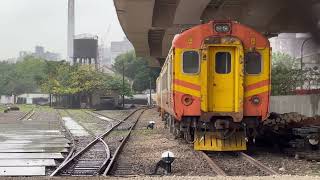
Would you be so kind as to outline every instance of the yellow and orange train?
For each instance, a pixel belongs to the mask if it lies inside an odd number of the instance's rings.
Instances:
[[[270,62],[271,50],[269,40],[258,32],[246,26],[233,21],[211,21],[210,23],[198,25],[175,36],[169,53],[163,66],[159,77],[157,80],[157,103],[163,119],[165,121],[171,132],[178,136],[184,137],[188,142],[194,143],[194,149],[198,150],[215,151],[233,151],[246,150],[247,146],[247,140],[253,139],[257,134],[257,129],[260,123],[268,117],[269,110],[270,82]]]

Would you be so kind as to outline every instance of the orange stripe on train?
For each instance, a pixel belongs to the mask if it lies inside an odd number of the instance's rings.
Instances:
[[[252,84],[245,87],[245,91],[248,91],[259,88],[260,87],[266,86],[270,84],[270,80],[268,79],[266,80],[265,80]]]
[[[192,89],[198,91],[202,90],[201,89],[201,86],[191,83],[181,80],[177,79],[174,79],[174,84],[186,87],[187,88]]]
[[[179,85],[184,87],[198,91],[200,91],[201,90],[201,86],[188,82],[182,80],[176,79],[174,79],[174,83],[175,85]],[[245,91],[248,91],[256,89],[261,87],[266,86],[270,84],[270,80],[268,79],[266,80],[265,80],[249,85],[245,87]]]

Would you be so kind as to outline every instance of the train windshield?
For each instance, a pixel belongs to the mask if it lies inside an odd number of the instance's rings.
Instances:
[[[245,54],[245,70],[247,74],[260,74],[262,70],[262,61],[261,54],[258,52],[249,52]]]
[[[183,72],[186,73],[191,74],[195,74],[199,72],[200,63],[199,62],[199,53],[196,51],[185,51],[183,54]]]

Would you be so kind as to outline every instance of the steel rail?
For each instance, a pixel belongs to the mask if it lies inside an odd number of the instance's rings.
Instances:
[[[227,175],[224,170],[221,169],[207,154],[202,151],[199,151],[199,152],[205,159],[208,163],[208,164],[215,173],[219,176],[227,176]]]
[[[253,165],[257,167],[263,171],[269,174],[270,175],[278,175],[280,174],[270,168],[266,166],[260,162],[248,155],[242,152],[241,152],[239,153],[238,153],[240,157],[247,161]]]
[[[107,153],[106,152],[106,157],[104,161],[100,167],[98,171],[99,174],[101,174],[101,173],[105,167],[105,166],[109,161],[111,157],[111,152],[109,147],[103,139],[98,139],[104,144],[105,148],[105,149]]]
[[[113,165],[115,161],[123,147],[126,143],[130,136],[132,131],[141,117],[142,115],[147,109],[144,109],[139,115],[135,122],[131,127],[129,130],[128,134],[125,136],[121,143],[116,150],[112,157],[110,163],[109,161],[108,165],[105,170],[103,174],[103,176],[107,176],[110,172],[111,168]]]
[[[78,152],[73,156],[63,163],[50,175],[51,177],[54,176],[69,164],[76,158],[78,157],[85,152],[91,147],[97,143],[97,142],[101,140],[98,139],[103,139],[104,137],[110,133],[117,127],[133,115],[133,114],[142,109],[143,108],[138,108],[140,109],[137,109],[132,112],[125,118],[123,120],[119,122],[110,129],[106,131],[106,132],[101,135],[97,137],[92,141],[86,145],[83,149]]]
[[[26,119],[28,119],[32,116],[33,116],[35,112],[33,107],[31,110],[25,113],[22,117],[18,118],[19,121]]]
[[[75,146],[75,140],[71,132],[65,125],[62,119],[62,116],[59,110],[55,109],[55,110],[57,113],[59,119],[62,124],[62,125],[69,135],[71,139],[72,147],[70,151],[65,159],[62,163],[63,163],[69,159],[74,153],[76,149]]]

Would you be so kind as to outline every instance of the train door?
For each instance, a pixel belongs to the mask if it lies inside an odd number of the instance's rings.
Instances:
[[[239,106],[243,103],[238,101],[244,97],[239,97],[239,94],[243,96],[244,93],[239,93],[239,88],[242,88],[241,92],[243,92],[243,88],[242,84],[243,80],[243,74],[241,66],[244,63],[239,63],[239,59],[237,56],[236,47],[230,47],[224,46],[218,47],[214,46],[209,48],[209,53],[208,78],[208,110],[212,112],[218,112],[231,113],[239,111]]]

